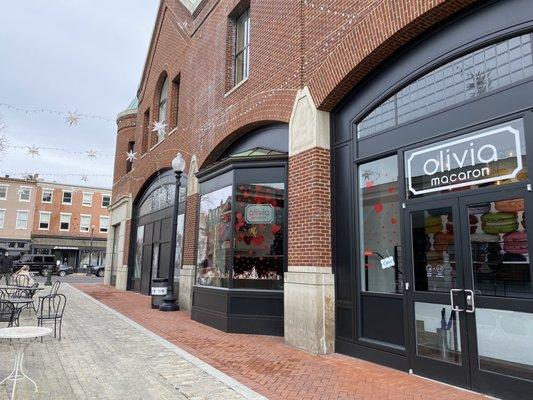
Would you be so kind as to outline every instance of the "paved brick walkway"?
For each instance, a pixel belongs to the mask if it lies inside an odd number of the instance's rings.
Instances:
[[[149,297],[130,292],[120,292],[109,286],[87,286],[77,286],[95,298],[120,312],[164,338],[182,348],[271,400],[282,399],[345,399],[378,400],[429,399],[433,400],[470,399],[486,399],[486,397],[427,380],[398,371],[338,354],[323,356],[314,356],[284,345],[281,338],[253,335],[227,334],[190,320],[190,314],[185,312],[162,313],[149,307]]]
[[[47,338],[44,343],[36,342],[30,346],[25,357],[25,371],[38,383],[39,393],[34,393],[32,384],[27,381],[20,381],[17,385],[16,398],[25,400],[36,399],[108,399],[113,400],[206,399],[241,399],[245,398],[228,386],[234,380],[193,358],[144,328],[136,326],[114,311],[101,306],[91,298],[67,285],[62,285],[62,291],[69,297],[64,318],[63,341]],[[15,351],[5,341],[0,343],[0,381],[11,371]],[[35,325],[35,315],[24,311],[20,325]],[[11,393],[12,383],[0,386],[0,399],[7,399]],[[260,398],[249,390],[250,398]],[[221,383],[226,377],[229,382]]]

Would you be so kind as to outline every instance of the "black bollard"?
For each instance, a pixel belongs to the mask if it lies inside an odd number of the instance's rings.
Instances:
[[[52,267],[50,264],[47,269],[47,279],[45,283],[44,282],[44,286],[52,286],[52,280],[51,282],[52,272]]]

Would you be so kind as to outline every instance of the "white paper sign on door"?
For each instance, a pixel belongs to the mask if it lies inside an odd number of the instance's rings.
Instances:
[[[395,266],[394,256],[389,256],[380,260],[382,269],[387,269]]]

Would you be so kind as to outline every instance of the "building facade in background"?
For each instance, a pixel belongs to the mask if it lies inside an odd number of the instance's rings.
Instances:
[[[121,289],[150,294],[153,278],[165,278],[174,268],[181,309],[190,310],[192,319],[229,332],[283,335],[287,344],[318,354],[336,351],[500,397],[521,399],[533,392],[533,269],[530,258],[533,197],[528,169],[533,152],[532,90],[533,86],[533,9],[527,0],[487,1],[462,0],[442,1],[305,1],[207,0],[198,2],[162,0],[135,102],[117,117],[118,130],[105,281]],[[179,151],[187,160],[179,199],[175,199],[171,161]],[[177,252],[171,255],[172,206],[179,203]]]
[[[80,270],[89,264],[89,256],[91,253],[91,265],[103,265],[105,261],[105,255],[107,236],[109,229],[109,213],[107,209],[111,201],[111,191],[103,189],[43,182],[38,182],[36,187],[35,204],[35,215],[32,228],[32,245],[33,253],[55,255],[56,259],[67,264],[76,270]]]
[[[35,212],[35,199],[37,186],[35,180],[17,179],[6,177],[0,178],[0,251],[8,250],[13,257],[18,257],[31,251],[31,237]]]

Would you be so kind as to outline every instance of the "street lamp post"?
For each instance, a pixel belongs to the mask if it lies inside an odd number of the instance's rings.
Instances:
[[[176,180],[173,219],[173,223],[170,256],[167,289],[167,294],[162,300],[162,302],[159,308],[160,311],[177,311],[179,308],[174,293],[174,279],[176,244],[177,236],[178,220],[179,195],[181,183],[181,176],[185,168],[185,161],[181,153],[178,153],[172,162],[172,167],[175,173]]]
[[[91,268],[92,259],[93,243],[94,232],[95,226],[93,225],[92,224],[90,228],[91,230],[90,246],[89,253],[89,264],[86,272],[86,276],[90,276],[92,275]]]

